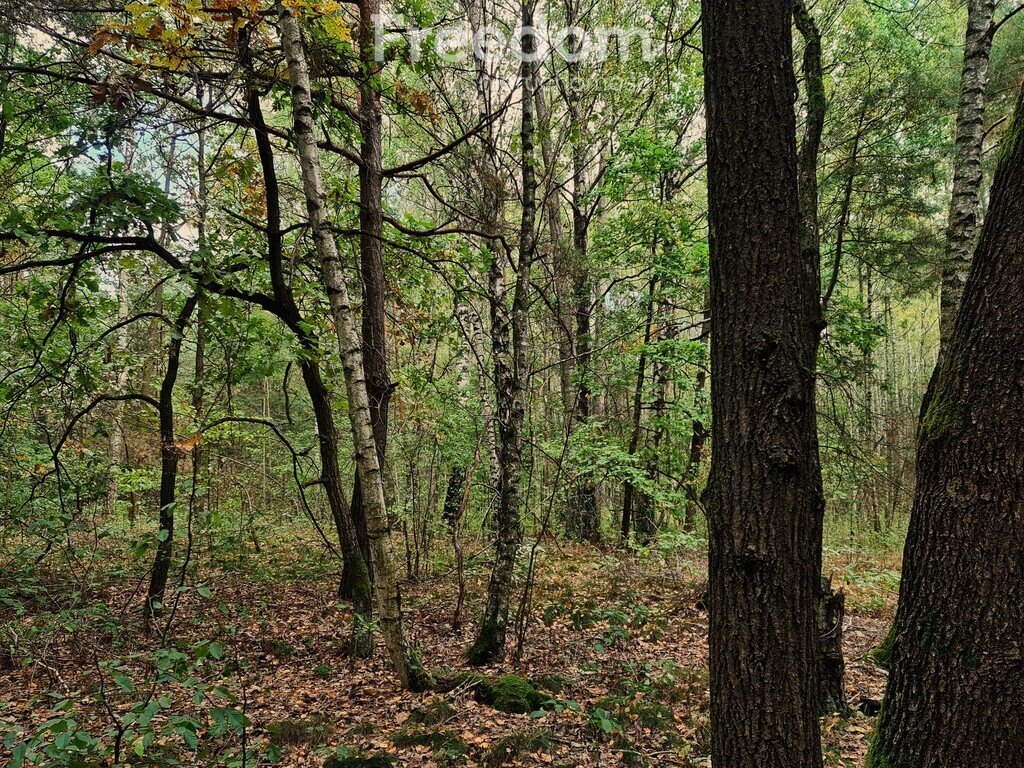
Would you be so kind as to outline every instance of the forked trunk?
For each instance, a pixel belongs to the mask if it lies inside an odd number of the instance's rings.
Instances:
[[[348,408],[375,578],[374,587],[380,625],[395,670],[403,686],[413,690],[424,690],[429,684],[429,678],[414,660],[406,643],[402,619],[400,587],[395,567],[395,556],[389,528],[383,481],[374,434],[364,370],[361,340],[327,209],[325,188],[317,141],[308,70],[299,23],[287,7],[282,7],[279,16],[279,29],[291,83],[294,132],[309,223],[337,335],[348,399]]]

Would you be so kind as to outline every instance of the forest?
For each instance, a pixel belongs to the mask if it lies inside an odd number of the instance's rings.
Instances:
[[[13,768],[370,768],[483,766],[755,768],[1024,768],[1024,330],[1024,2],[1010,0],[0,0],[0,763]]]

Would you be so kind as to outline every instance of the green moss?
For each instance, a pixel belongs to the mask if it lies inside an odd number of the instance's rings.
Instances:
[[[891,625],[886,635],[880,643],[874,648],[869,651],[867,655],[870,660],[883,669],[889,669],[892,661],[893,649],[895,641],[895,625]]]
[[[865,768],[916,768],[910,761],[887,754],[881,743],[880,732],[877,728],[870,738],[868,752],[865,761]]]
[[[921,421],[921,435],[922,441],[938,439],[963,429],[969,422],[969,408],[959,403],[952,402],[941,385],[935,393],[924,414]]]
[[[436,698],[413,710],[410,714],[410,722],[417,725],[430,726],[439,725],[451,719],[457,714],[457,710],[444,699]]]
[[[488,705],[506,713],[529,713],[537,710],[547,698],[527,679],[515,674],[494,678],[475,673],[458,672],[451,674],[438,673],[436,680],[435,691],[448,692],[460,689],[472,690],[477,701]]]
[[[507,675],[498,679],[493,685],[493,700],[490,704],[497,710],[509,713],[529,713],[537,710],[545,699],[529,681],[519,675]]]
[[[540,753],[551,747],[553,741],[551,732],[546,729],[531,729],[513,732],[499,739],[485,752],[481,760],[481,765],[485,768],[498,768],[523,756]]]

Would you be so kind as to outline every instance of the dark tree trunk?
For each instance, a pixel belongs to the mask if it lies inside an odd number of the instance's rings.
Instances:
[[[694,416],[691,421],[691,435],[684,478],[685,488],[688,498],[684,516],[684,529],[688,531],[695,530],[699,496],[696,487],[709,435],[709,431],[699,410],[700,402],[704,397],[707,384],[707,371],[703,363],[697,372],[694,384]],[[698,339],[706,350],[709,341],[710,329],[710,297],[706,297],[702,322]]]
[[[529,60],[537,42],[532,35],[525,35],[522,42],[525,55],[520,67],[523,94],[520,136],[522,205],[517,265],[515,271],[511,307],[506,306],[502,282],[501,253],[494,253],[491,271],[491,320],[498,435],[499,467],[495,512],[495,559],[489,580],[487,601],[475,641],[467,655],[470,664],[478,666],[500,661],[504,656],[514,572],[523,535],[520,511],[524,414],[527,367],[526,354],[527,317],[531,269],[537,250],[535,228],[537,183],[535,173],[534,91],[537,79],[536,64]],[[521,9],[523,28],[533,28],[533,0],[524,0]]]
[[[591,203],[587,195],[587,154],[590,149],[586,144],[590,114],[583,103],[583,97],[579,56],[570,56],[566,64],[567,91],[566,96],[571,149],[572,183],[571,205],[573,252],[572,265],[574,276],[572,293],[575,322],[574,364],[576,377],[575,420],[579,428],[586,430],[592,418],[592,364],[594,281],[589,273],[588,248]],[[583,469],[576,479],[572,505],[567,516],[572,525],[569,533],[582,541],[598,544],[601,537],[600,514],[594,477],[591,471]],[[567,24],[573,28],[579,26],[581,10],[578,0],[566,0]],[[575,35],[568,40],[570,53],[579,54],[582,42]]]
[[[817,442],[814,384],[817,343],[822,326],[817,266],[802,255],[798,192],[791,5],[743,0],[707,0],[703,3],[704,63],[707,112],[711,270],[711,339],[712,457],[709,481],[704,497],[710,528],[709,550],[711,734],[713,763],[730,768],[813,768],[822,764],[818,711],[816,604],[819,589],[823,500]]]
[[[373,47],[364,43],[360,58],[366,75],[361,79],[358,118],[361,138],[360,149],[359,192],[360,204],[359,267],[363,292],[361,327],[364,367],[371,419],[381,472],[385,474],[385,461],[388,426],[388,409],[392,389],[387,366],[385,283],[382,236],[383,230],[381,132],[382,121],[380,99],[371,77],[379,65],[373,58]],[[365,562],[369,563],[369,541],[358,472],[354,482],[351,510],[359,546]],[[366,31],[366,39],[371,41],[379,5],[378,0],[367,0],[360,5],[360,27]]]
[[[637,453],[642,425],[643,397],[648,355],[648,347],[651,341],[655,304],[656,276],[652,275],[648,287],[648,303],[643,342],[638,360],[637,376],[632,405],[632,429],[628,446],[628,454],[632,459]],[[631,529],[633,525],[634,509],[637,492],[635,484],[631,479],[624,482],[620,537],[623,543],[628,544]]]
[[[795,23],[804,41],[802,67],[806,100],[806,118],[798,155],[798,188],[801,222],[801,251],[804,263],[820,264],[819,195],[817,173],[821,140],[827,107],[823,76],[821,34],[804,0],[798,0],[794,6]],[[842,645],[845,595],[832,590],[830,581],[823,579],[818,604],[819,661],[819,714],[829,714],[836,712],[846,714],[849,710],[846,702],[844,684],[845,664]]]
[[[161,478],[159,492],[159,531],[156,551],[144,609],[144,620],[147,628],[153,618],[161,613],[167,585],[173,551],[174,520],[176,501],[176,480],[181,453],[175,443],[173,394],[180,366],[180,356],[184,333],[199,299],[199,294],[195,293],[187,299],[175,322],[173,334],[167,347],[167,363],[159,394],[159,429],[161,445]]]
[[[818,606],[817,626],[820,658],[819,714],[828,715],[833,713],[848,714],[849,710],[845,693],[845,662],[843,652],[843,626],[845,615],[845,595],[842,589],[833,591],[830,579],[822,578]]]
[[[877,768],[903,765],[918,768],[983,765],[987,768],[1018,768],[1024,754],[1024,732],[1015,716],[1024,698],[1024,514],[1024,354],[1024,142],[1024,91],[1012,127],[1004,139],[1003,157],[993,183],[990,204],[951,335],[923,402],[918,437],[917,488],[907,539],[888,690],[868,764]]]
[[[355,530],[347,500],[339,464],[338,436],[333,415],[330,393],[321,376],[319,364],[320,351],[318,341],[303,321],[290,285],[285,276],[279,188],[272,147],[257,91],[251,89],[247,95],[248,118],[254,132],[264,178],[267,214],[268,264],[277,314],[297,336],[304,352],[300,365],[303,379],[309,396],[317,427],[318,444],[321,462],[321,479],[332,515],[342,555],[343,571],[339,586],[339,598],[352,600],[356,623],[352,650],[357,657],[370,657],[373,650],[372,635],[368,630],[373,612],[373,599],[367,559],[357,545]]]

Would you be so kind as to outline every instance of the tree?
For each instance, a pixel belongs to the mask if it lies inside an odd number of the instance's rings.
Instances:
[[[374,589],[382,632],[396,672],[403,686],[415,690],[424,690],[429,684],[429,678],[413,659],[404,634],[400,594],[390,533],[383,479],[372,423],[359,334],[329,215],[316,135],[310,83],[300,25],[290,10],[283,6],[278,17],[282,46],[285,53],[292,90],[292,113],[306,207],[316,251],[320,261],[322,278],[335,324],[348,398],[348,408],[375,578]]]
[[[964,51],[953,163],[953,187],[946,236],[946,261],[942,270],[940,325],[940,341],[943,346],[948,342],[962,295],[975,239],[981,191],[984,130],[990,52],[995,31],[993,20],[997,0],[969,0],[967,7],[967,26]]]
[[[500,661],[504,656],[514,574],[523,535],[520,509],[527,367],[527,322],[531,268],[536,257],[537,243],[535,228],[537,191],[534,113],[534,93],[537,86],[536,64],[531,54],[536,51],[536,33],[527,32],[522,37],[523,54],[519,72],[521,95],[520,149],[521,209],[517,255],[511,289],[511,301],[506,298],[503,258],[508,255],[494,248],[489,275],[492,347],[498,442],[498,466],[495,511],[495,557],[488,585],[487,600],[475,640],[468,653],[468,663],[477,666]],[[523,0],[520,7],[523,30],[533,30],[534,0]]]
[[[819,589],[823,503],[816,431],[814,375],[818,338],[823,326],[819,302],[818,265],[802,253],[798,189],[791,5],[708,0],[702,5],[707,122],[711,275],[711,343],[712,461],[704,500],[709,522],[710,673],[713,762],[730,767],[820,766],[822,760],[817,712],[815,602]]]
[[[991,191],[991,201],[949,341],[925,395],[918,435],[917,487],[906,544],[889,682],[877,734],[868,759],[868,766],[930,768],[981,763],[994,768],[1017,766],[1024,751],[1024,735],[1008,712],[1024,697],[1022,629],[1024,606],[1019,590],[1024,576],[1024,446],[1019,436],[1024,417],[1024,361],[1019,352],[1024,344],[1024,95],[1022,91]]]

